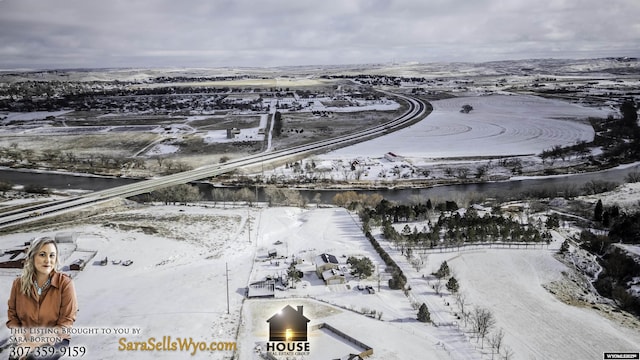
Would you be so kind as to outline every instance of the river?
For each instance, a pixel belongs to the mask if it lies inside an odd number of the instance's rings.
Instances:
[[[640,172],[640,162],[607,170],[596,172],[570,175],[529,178],[497,182],[437,186],[427,188],[387,190],[356,190],[362,193],[379,193],[388,200],[400,202],[415,199],[461,200],[467,198],[479,196],[490,197],[515,195],[525,192],[541,191],[545,189],[554,189],[560,196],[562,191],[569,189],[579,189],[586,183],[592,181],[607,181],[622,184],[626,175],[631,172]],[[132,183],[139,180],[124,178],[83,176],[61,173],[39,172],[5,169],[0,169],[0,181],[7,182],[18,185],[38,185],[52,189],[96,191]],[[316,194],[320,194],[323,203],[330,203],[334,195],[344,190],[330,190],[315,189],[311,190],[300,190],[307,199],[312,199]],[[199,184],[205,197],[210,199],[211,184]],[[262,191],[258,191],[258,197],[261,202],[264,198]]]

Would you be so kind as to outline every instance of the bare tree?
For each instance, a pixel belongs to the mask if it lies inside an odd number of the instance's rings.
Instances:
[[[460,310],[460,315],[461,319],[464,321],[464,325],[466,328],[469,318],[469,312],[465,310],[465,306],[467,302],[466,294],[459,292],[455,294],[455,300]]]
[[[285,189],[281,189],[283,193],[286,203],[286,205],[296,205],[302,207],[306,206],[307,200],[307,199],[302,196],[298,190],[294,189],[287,188]]]
[[[84,160],[84,161],[89,167],[93,168],[96,162],[96,155],[91,153],[87,155],[87,156]]]
[[[456,169],[456,172],[459,179],[465,179],[467,178],[469,173],[469,169],[464,167]]]
[[[484,343],[484,339],[489,332],[491,328],[495,325],[495,320],[492,313],[486,309],[478,307],[474,309],[473,316],[473,327],[478,337],[478,339],[482,339],[482,348]]]
[[[100,162],[101,166],[106,167],[107,167],[110,161],[111,161],[111,157],[109,155],[105,154],[100,154],[98,155]]]
[[[411,264],[417,272],[420,272],[424,266],[424,261],[420,258],[414,257],[416,258],[412,258],[409,260]]]
[[[164,160],[165,160],[165,157],[161,156],[156,156],[155,158],[157,162],[159,167],[162,168]]]
[[[348,181],[349,177],[349,176],[352,171],[349,167],[344,167],[342,168],[342,172],[345,181]]]
[[[254,199],[255,199],[255,195],[253,191],[250,189],[246,187],[243,188],[238,190],[237,193],[237,200],[246,201],[247,205],[251,207]]]
[[[63,154],[64,159],[69,163],[73,164],[77,162],[77,157],[72,151],[68,151]]]
[[[284,188],[280,188],[273,186],[267,186],[264,190],[265,196],[269,202],[269,206],[276,205],[295,205],[302,206],[306,205],[306,199],[302,197],[299,191],[295,189]]]
[[[23,152],[25,158],[28,162],[32,162],[34,158],[35,152],[33,149],[25,149]]]
[[[15,162],[21,162],[23,158],[23,154],[22,151],[16,148],[17,149],[11,149],[7,152],[7,156]]]
[[[166,204],[173,203],[179,203],[186,204],[186,203],[199,201],[201,199],[201,195],[197,187],[186,184],[177,185],[163,188],[154,191],[152,194],[153,199],[157,201],[161,201]]]
[[[476,168],[476,178],[480,179],[482,178],[488,173],[489,167],[488,165],[481,165]]]
[[[60,150],[46,150],[48,151],[44,151],[41,155],[41,157],[44,161],[53,162],[60,158],[61,153]]]
[[[280,189],[275,186],[268,186],[264,188],[265,199],[266,198],[267,199],[269,206],[277,205],[283,203],[284,199],[284,197],[280,190]]]
[[[440,295],[443,285],[442,281],[439,279],[437,279],[435,283],[432,286],[432,287],[437,295]]]
[[[505,351],[503,357],[504,360],[509,360],[513,357],[514,353],[513,350],[506,346],[505,347]]]
[[[182,172],[192,170],[193,168],[192,166],[184,162],[182,162],[178,161],[177,163],[176,161],[175,168],[176,172]]]
[[[218,201],[223,203],[223,207],[225,207],[226,194],[226,190],[224,189],[219,188],[215,188],[211,191],[212,199],[215,201],[213,202]]]
[[[140,158],[130,158],[131,163],[132,161],[132,166],[135,168],[145,169],[146,167],[146,165],[144,159]]]
[[[493,360],[493,355],[495,350],[495,353],[500,354],[500,351],[503,343],[504,333],[503,329],[500,328],[491,335],[488,340],[490,345],[492,348],[492,358]]]

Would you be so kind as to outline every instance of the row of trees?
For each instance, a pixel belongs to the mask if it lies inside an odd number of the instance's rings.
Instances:
[[[435,225],[430,222],[419,231],[415,226],[412,231],[407,223],[402,232],[398,232],[390,221],[383,221],[383,235],[394,243],[397,247],[408,248],[416,247],[420,248],[453,247],[462,245],[466,243],[483,242],[548,242],[552,239],[549,231],[540,231],[535,226],[528,224],[523,224],[501,214],[487,214],[480,216],[473,208],[469,208],[462,216],[457,211],[451,215],[441,214]],[[548,217],[547,227],[558,227],[560,218],[556,215]]]
[[[392,274],[392,278],[388,282],[389,288],[398,290],[399,289],[404,289],[407,281],[406,277],[399,266],[397,264],[391,257],[382,247],[368,229],[364,228],[365,235],[381,258],[385,262],[388,271],[390,270]]]
[[[605,163],[617,163],[640,159],[640,128],[638,124],[637,107],[633,100],[625,100],[620,105],[620,109],[621,117],[617,119],[610,117],[606,120],[598,119],[591,119],[591,123],[596,131],[596,136],[593,142],[580,141],[573,145],[565,147],[558,145],[541,153],[542,160],[546,162],[560,159],[565,160],[571,157],[579,157],[583,159],[589,158],[591,163],[595,164],[599,164],[603,159]],[[591,155],[591,148],[596,146],[601,147],[603,151],[601,155],[597,157],[601,161],[595,160],[596,157]]]
[[[39,151],[27,148],[23,149],[17,143],[13,143],[8,147],[0,147],[0,164],[7,166],[64,168],[70,170],[89,173],[114,172],[120,173],[123,169],[147,169],[149,165],[145,159],[140,157],[127,157],[112,155],[101,153],[87,153],[79,154],[73,151],[64,151],[56,149],[50,149]],[[180,172],[191,170],[191,166],[183,162],[167,159],[161,156],[154,157],[161,173],[165,175]]]
[[[23,187],[23,192],[37,194],[49,194],[50,190],[46,188],[41,185],[33,184],[28,184]],[[11,182],[0,181],[0,193],[3,194],[13,189],[14,184],[10,183]]]

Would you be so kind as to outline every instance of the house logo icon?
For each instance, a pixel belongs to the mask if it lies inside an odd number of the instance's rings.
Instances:
[[[297,310],[289,305],[287,305],[277,313],[267,320],[269,324],[269,341],[274,342],[303,342],[307,341],[307,327],[310,320],[303,315],[303,306],[297,306]]]

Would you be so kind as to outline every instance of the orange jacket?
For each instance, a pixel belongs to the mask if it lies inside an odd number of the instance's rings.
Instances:
[[[35,290],[27,296],[20,291],[21,278],[14,279],[8,303],[8,319],[6,323],[8,328],[34,328],[38,327],[57,328],[70,328],[75,321],[78,308],[75,290],[72,280],[68,275],[56,271],[52,276],[50,285],[46,292],[40,297],[40,301],[36,300]],[[70,336],[65,334],[60,334],[62,338],[70,338]]]

